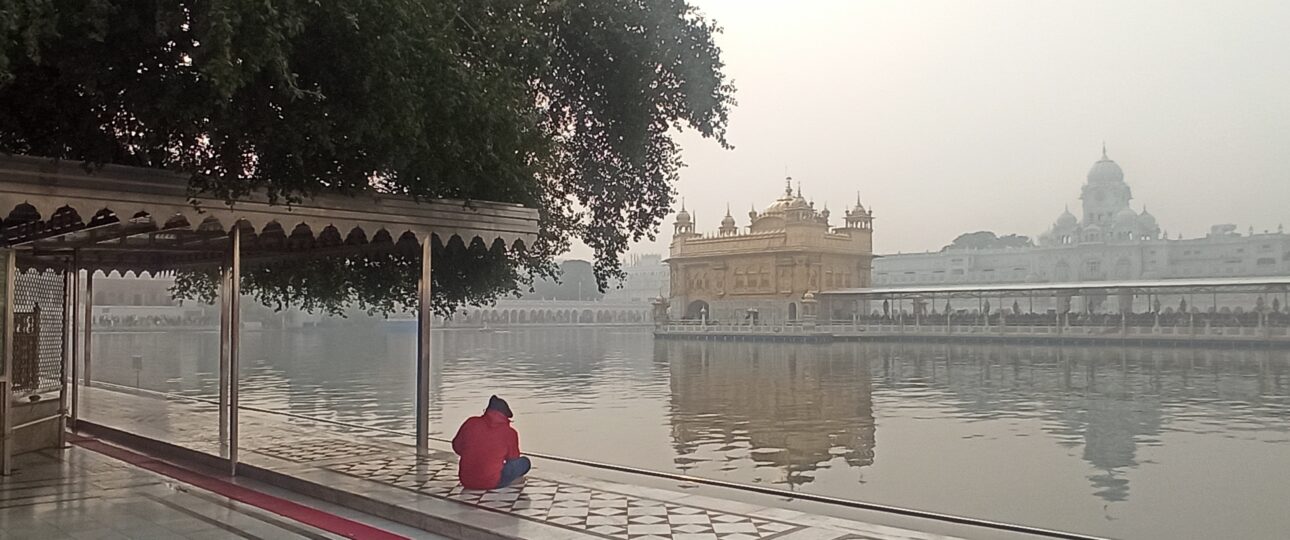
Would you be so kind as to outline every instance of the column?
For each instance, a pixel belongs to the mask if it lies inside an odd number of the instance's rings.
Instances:
[[[235,221],[231,235],[232,242],[228,275],[228,293],[226,302],[228,329],[227,355],[228,359],[228,435],[229,441],[228,450],[229,472],[230,476],[237,476],[239,440],[239,392],[240,356],[239,352],[240,340],[240,283],[241,243],[239,226]]]
[[[71,343],[76,339],[76,335],[72,333],[70,321],[77,316],[76,306],[73,302],[72,288],[74,267],[70,259],[64,269],[62,318],[61,325],[62,330],[60,379],[59,410],[60,419],[59,423],[58,448],[66,448],[66,433],[69,427],[71,387],[76,385],[76,380],[71,377],[71,367],[74,361],[71,352]]]
[[[421,274],[418,286],[418,334],[415,407],[416,445],[418,455],[426,455],[429,451],[429,441],[430,423],[429,419],[431,371],[431,337],[433,308],[432,307],[432,244],[433,236],[429,231],[422,234],[421,267]]]
[[[3,285],[0,289],[3,293],[0,303],[4,310],[0,318],[3,322],[0,332],[0,354],[2,358],[0,362],[0,473],[6,476],[11,473],[11,444],[13,435],[11,399],[12,363],[12,348],[14,321],[13,312],[14,272],[15,252],[10,249],[0,250],[0,268],[3,272]]]
[[[218,304],[220,316],[219,357],[218,387],[219,417],[219,439],[221,447],[225,452],[229,445],[228,431],[229,421],[229,362],[230,310],[229,304],[230,286],[229,282],[230,272],[229,264],[221,266],[218,289]]]
[[[70,427],[75,428],[79,419],[79,393],[80,389],[79,380],[80,352],[83,340],[80,330],[80,318],[78,313],[80,305],[80,277],[79,258],[74,252],[69,270],[70,278],[66,294],[70,303],[70,343],[69,366],[66,367],[70,382],[67,388],[70,394],[70,399],[68,423]]]
[[[92,365],[92,336],[94,300],[93,295],[93,268],[87,268],[85,274],[85,288],[83,304],[84,308],[83,333],[83,373],[82,377],[83,385],[87,387],[92,385],[91,369]]]

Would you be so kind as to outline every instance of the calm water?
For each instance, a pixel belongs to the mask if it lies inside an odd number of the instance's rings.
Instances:
[[[433,422],[439,436],[448,436],[463,418],[478,413],[491,392],[510,400],[525,449],[736,481],[762,483],[809,492],[1124,538],[1290,538],[1290,352],[1276,351],[903,344],[763,344],[654,341],[647,330],[547,329],[486,333],[460,330],[435,333]],[[358,328],[244,335],[243,403],[410,432],[412,423],[414,331]],[[133,386],[213,397],[217,363],[217,335],[170,333],[96,335],[95,379]],[[142,355],[142,370],[135,371],[131,355]]]

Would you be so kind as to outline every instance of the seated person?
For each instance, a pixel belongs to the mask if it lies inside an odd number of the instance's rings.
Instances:
[[[530,460],[520,454],[517,431],[511,426],[512,411],[504,400],[494,395],[490,400],[482,416],[467,418],[452,441],[453,451],[460,456],[459,467],[459,480],[466,489],[485,490],[504,488],[524,476],[531,468]]]

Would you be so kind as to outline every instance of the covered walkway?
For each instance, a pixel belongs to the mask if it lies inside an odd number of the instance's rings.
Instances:
[[[419,201],[373,192],[352,197],[321,195],[285,206],[258,194],[231,201],[204,199],[189,192],[187,178],[165,171],[108,165],[90,173],[78,163],[58,162],[36,157],[0,157],[0,241],[0,264],[5,286],[0,288],[5,311],[0,337],[5,345],[0,380],[0,421],[3,425],[0,470],[10,472],[14,454],[64,445],[64,424],[74,427],[81,413],[79,394],[91,379],[92,277],[95,271],[149,273],[196,270],[218,273],[221,319],[218,423],[205,427],[219,435],[219,454],[233,476],[239,460],[239,356],[242,270],[250,265],[394,251],[420,261],[417,354],[416,410],[418,449],[428,451],[432,308],[432,252],[447,245],[480,243],[493,249],[521,249],[537,237],[537,211],[517,205],[479,201]]]

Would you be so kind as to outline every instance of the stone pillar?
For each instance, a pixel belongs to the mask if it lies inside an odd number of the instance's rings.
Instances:
[[[653,321],[656,327],[664,325],[669,322],[668,310],[669,306],[668,300],[660,296],[655,298],[651,303],[653,307],[652,316],[653,314]]]
[[[801,302],[802,309],[801,318],[805,327],[809,329],[814,328],[818,319],[818,303],[813,293],[809,291],[803,295]]]

